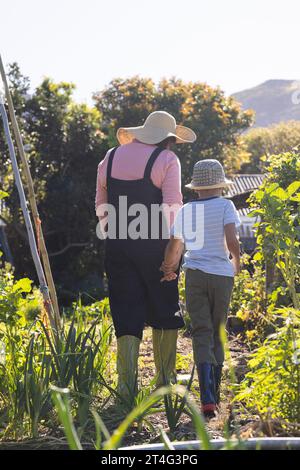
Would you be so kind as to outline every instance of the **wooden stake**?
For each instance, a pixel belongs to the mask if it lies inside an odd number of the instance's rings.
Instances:
[[[49,287],[49,292],[54,312],[56,328],[58,328],[60,324],[60,316],[56,290],[53,278],[48,255],[43,234],[40,217],[39,216],[34,189],[33,182],[21,135],[16,117],[12,100],[1,56],[0,54],[0,72],[4,87],[10,117],[12,126],[23,168],[28,190],[28,195],[33,218],[35,226],[37,240],[45,272],[47,283]]]
[[[59,325],[57,325],[56,320],[45,277],[40,258],[38,252],[35,238],[30,216],[24,191],[17,162],[13,143],[10,132],[7,114],[3,103],[0,96],[0,113],[2,117],[5,134],[8,146],[17,188],[19,194],[21,206],[25,221],[29,242],[31,252],[37,273],[42,294],[43,295],[44,303],[50,322],[53,333],[56,338],[59,330]]]

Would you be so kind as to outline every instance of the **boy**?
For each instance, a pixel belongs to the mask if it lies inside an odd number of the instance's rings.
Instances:
[[[240,224],[239,216],[232,202],[222,197],[222,190],[232,183],[226,179],[222,165],[216,160],[209,159],[197,162],[194,167],[192,182],[186,186],[198,193],[198,199],[184,205],[177,215],[174,225],[171,231],[171,238],[165,252],[165,258],[161,268],[164,273],[163,281],[170,281],[176,278],[176,271],[180,261],[184,245],[186,249],[183,266],[186,271],[186,299],[187,309],[191,319],[194,357],[199,379],[202,410],[205,417],[210,418],[215,416],[216,407],[220,399],[220,386],[224,356],[223,348],[220,337],[220,328],[226,321],[234,280],[234,275],[240,271],[240,247],[236,229]]]

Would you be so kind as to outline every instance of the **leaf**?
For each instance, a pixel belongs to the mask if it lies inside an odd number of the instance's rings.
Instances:
[[[0,200],[4,198],[9,196],[10,195],[6,192],[2,190],[0,190]]]
[[[53,386],[49,387],[52,391],[52,398],[56,408],[58,415],[60,421],[64,428],[64,430],[69,446],[71,450],[83,450],[80,442],[79,437],[74,426],[70,408],[69,399],[69,389],[63,389]]]
[[[287,191],[288,195],[291,196],[296,192],[297,192],[300,187],[300,181],[295,181],[289,185],[286,191]]]
[[[266,190],[265,188],[266,193],[270,194],[271,193],[279,187],[279,184],[277,183],[274,183],[270,184],[270,185],[266,187]]]
[[[260,202],[264,196],[264,191],[260,190],[258,190],[254,193],[255,199],[259,202]]]
[[[169,450],[174,451],[175,449],[174,445],[173,445],[165,431],[161,428],[160,427],[160,431],[161,439],[163,443],[166,450]]]
[[[14,284],[13,289],[14,292],[20,291],[21,292],[27,292],[27,293],[31,292],[32,288],[32,283],[33,281],[28,278],[23,278],[19,280]]]
[[[261,209],[255,209],[253,210],[247,214],[247,218],[248,217],[252,218],[264,213],[265,212]]]
[[[260,252],[256,252],[254,256],[253,255],[253,260],[257,261],[261,261],[263,258],[263,254]]]
[[[272,196],[277,198],[283,201],[287,200],[288,198],[288,194],[283,188],[279,187],[272,192]]]

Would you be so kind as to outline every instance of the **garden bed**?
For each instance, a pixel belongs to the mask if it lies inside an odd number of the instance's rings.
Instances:
[[[229,383],[228,367],[224,366],[224,379],[222,389],[222,403],[218,416],[206,425],[211,439],[223,439],[226,426],[234,436],[239,433],[241,438],[247,439],[252,437],[273,436],[285,436],[298,435],[294,426],[287,427],[285,423],[273,420],[267,423],[262,422],[258,416],[252,416],[248,413],[242,412],[238,407],[233,410],[229,397]],[[13,440],[0,440],[0,450],[9,449],[38,449],[42,450],[67,449],[68,445],[62,429],[56,427],[51,429],[40,426],[40,437],[35,439],[28,438]],[[164,411],[147,416],[147,420],[153,428],[152,430],[144,421],[141,426],[133,425],[123,438],[123,446],[154,444],[161,442],[158,429],[161,428],[168,432],[168,423]],[[146,328],[141,348],[140,367],[140,380],[144,386],[149,384],[154,374],[154,366],[152,352],[151,330]],[[237,378],[241,381],[247,370],[247,360],[250,353],[242,340],[235,336],[230,336],[230,351]],[[180,334],[178,342],[177,369],[179,375],[191,373],[193,364],[191,338],[186,334]],[[190,441],[198,439],[190,417],[183,414],[175,431],[169,435],[172,441]],[[93,406],[101,415],[109,431],[113,431],[122,419],[114,411],[113,401],[109,401],[102,410],[102,400],[95,400]],[[198,382],[195,376],[192,387],[192,394],[196,402],[200,407]],[[91,435],[83,438],[82,445],[84,449],[93,449],[92,437],[94,431],[91,427]],[[115,379],[115,367],[113,361],[109,366],[109,373],[112,378],[112,386]],[[111,346],[111,357],[114,357],[116,350],[116,344],[114,340]]]

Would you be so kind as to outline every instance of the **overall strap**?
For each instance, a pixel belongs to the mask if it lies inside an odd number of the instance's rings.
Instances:
[[[110,180],[111,176],[112,166],[114,156],[116,151],[118,147],[116,147],[111,150],[108,158],[107,173],[107,181]]]
[[[144,179],[150,179],[151,175],[152,168],[156,160],[159,155],[164,149],[159,147],[155,149],[148,160],[148,161],[145,168],[144,175]]]

